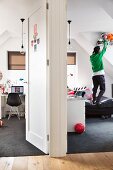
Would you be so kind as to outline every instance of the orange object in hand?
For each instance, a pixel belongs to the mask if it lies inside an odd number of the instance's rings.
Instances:
[[[109,34],[108,33],[107,38],[109,41],[113,41],[113,34]]]

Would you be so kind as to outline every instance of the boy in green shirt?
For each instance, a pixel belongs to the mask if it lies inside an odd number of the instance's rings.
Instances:
[[[104,46],[101,52],[100,50],[100,46],[96,46],[94,49],[93,53],[90,57],[90,61],[92,66],[93,76],[92,78],[93,82],[93,104],[95,104],[95,102],[98,106],[100,103],[101,98],[105,91],[105,80],[104,73],[105,75],[104,70],[103,59],[103,55],[105,54],[107,47],[108,44],[107,41],[104,41]],[[100,91],[97,97],[96,96],[97,90],[100,85]]]

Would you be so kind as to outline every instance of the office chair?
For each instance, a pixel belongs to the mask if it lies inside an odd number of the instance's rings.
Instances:
[[[18,105],[19,107],[22,103],[18,93],[9,93],[8,96],[7,100],[7,104],[10,106],[10,110],[8,118],[8,121],[12,115],[12,114],[16,114],[19,120],[20,120],[20,114],[19,116]]]

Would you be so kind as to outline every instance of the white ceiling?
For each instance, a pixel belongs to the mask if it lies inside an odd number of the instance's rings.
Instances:
[[[68,0],[67,10],[67,14],[68,18],[72,20],[71,29],[72,29],[71,34],[72,38],[74,38],[75,34],[79,32],[80,33],[87,33],[87,37],[88,37],[88,33],[92,33],[105,32],[113,32],[113,0],[84,0],[86,1],[80,0]],[[26,17],[31,9],[31,7],[35,6],[37,0],[0,0],[0,38],[4,32],[7,32],[7,36],[9,34],[13,37],[21,35],[21,25],[20,18],[26,18]],[[26,22],[26,20],[24,24],[28,23]],[[91,38],[91,34],[89,37]]]
[[[77,33],[82,33],[82,35],[91,41],[93,45],[97,37],[100,32],[113,32],[113,0],[84,0],[86,1],[80,0],[68,0],[67,11],[67,19],[71,19],[72,20],[71,27],[71,38],[75,38]],[[26,19],[28,15],[31,10],[31,8],[35,7],[38,0],[0,0],[0,45],[5,39],[5,41],[10,37],[21,37],[21,25],[20,18],[24,18]],[[27,24],[27,20],[25,20],[24,24],[24,28],[25,30]]]
[[[34,8],[37,2],[37,0],[0,0],[0,46],[2,42],[2,44],[10,38],[16,37],[21,38],[22,26],[22,22],[21,24],[20,18],[24,18],[27,19],[28,15],[32,8]],[[26,19],[24,22],[24,33],[27,31],[25,31],[26,29],[27,21]],[[25,37],[25,34],[24,35]]]
[[[86,32],[88,33],[93,32],[91,33],[98,32],[113,32],[113,0],[84,0],[86,1],[80,0],[68,0],[68,10],[67,15],[68,19],[72,20],[71,29],[72,29],[71,34],[72,38],[74,38],[75,34],[79,32],[85,33]]]

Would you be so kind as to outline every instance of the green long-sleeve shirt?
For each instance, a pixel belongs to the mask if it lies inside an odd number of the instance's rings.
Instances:
[[[97,72],[103,70],[104,70],[103,59],[102,61],[104,53],[106,52],[107,44],[108,44],[107,41],[104,41],[104,46],[101,52],[97,54],[93,53],[90,57],[90,61],[92,65],[92,68],[93,72]]]

